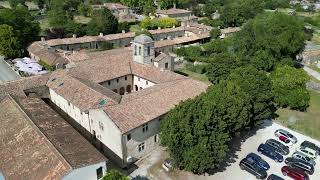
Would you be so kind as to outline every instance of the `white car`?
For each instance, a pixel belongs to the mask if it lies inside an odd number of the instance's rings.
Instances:
[[[306,147],[307,148],[302,148],[300,147],[297,151],[302,153],[303,154],[304,154],[312,159],[316,159],[316,158],[318,155],[316,151],[310,148]]]
[[[293,143],[297,143],[297,138],[287,131],[283,129],[279,129],[274,132],[276,133],[274,133],[276,137],[284,136],[288,139]]]

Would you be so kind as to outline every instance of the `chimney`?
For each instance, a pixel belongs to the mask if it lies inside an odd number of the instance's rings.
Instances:
[[[123,35],[125,32],[125,30],[122,30]]]
[[[72,34],[74,35],[71,37],[76,38],[76,34]]]
[[[102,37],[103,37],[103,33],[100,33],[99,36]]]
[[[43,37],[41,37],[41,42],[45,42],[45,38]]]

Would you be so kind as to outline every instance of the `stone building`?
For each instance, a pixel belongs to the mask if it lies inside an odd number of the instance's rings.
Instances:
[[[172,9],[158,10],[156,11],[156,15],[159,17],[166,17],[175,18],[176,20],[184,22],[185,21],[189,21],[193,18],[195,18],[192,16],[192,12],[188,10],[183,9],[171,8]]]
[[[146,155],[159,145],[159,138],[160,122],[163,116],[172,108],[181,101],[194,97],[206,90],[207,85],[170,71],[173,66],[172,62],[172,58],[162,53],[158,54],[155,52],[153,39],[145,35],[140,35],[135,38],[132,47],[121,48],[103,52],[95,52],[86,54],[83,60],[75,54],[72,58],[76,59],[74,68],[56,71],[50,77],[47,83],[50,94],[50,99],[67,114],[74,119],[74,123],[79,126],[80,131],[86,136],[92,139],[95,145],[111,159],[119,165],[123,167],[128,166],[136,160]]]
[[[32,98],[20,97],[8,95],[4,95],[0,100],[0,135],[1,139],[0,144],[0,168],[5,179],[11,180],[20,179],[30,180],[41,179],[55,179],[70,180],[74,179],[85,180],[97,180],[104,176],[107,166],[106,167],[107,160],[100,152],[85,139],[63,119],[58,116],[54,111],[39,98]],[[11,83],[17,87],[14,91],[17,93],[19,81]],[[2,95],[5,91],[0,91]]]
[[[68,57],[82,52],[78,52],[84,49],[100,49],[103,43],[107,42],[111,44],[115,47],[126,47],[131,46],[131,43],[134,39],[136,33],[130,32],[124,32],[122,33],[105,35],[101,34],[98,36],[91,36],[77,37],[58,39],[45,40],[43,37],[41,41],[34,42],[27,48],[30,57],[40,61],[40,60],[52,66],[56,66],[57,68],[61,68],[70,63]],[[174,48],[191,43],[202,42],[208,41],[210,38],[210,33],[211,27],[198,24],[190,24],[187,26],[178,27],[174,28],[152,30],[148,31],[152,34],[152,36],[155,42],[155,48],[156,52],[166,52],[164,53],[172,52]]]

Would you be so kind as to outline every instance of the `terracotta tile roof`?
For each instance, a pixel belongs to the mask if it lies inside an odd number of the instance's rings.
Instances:
[[[188,78],[184,78],[179,80],[169,82],[161,84],[157,84],[140,92],[124,95],[123,99],[120,104],[108,107],[104,107],[104,110],[121,131],[123,133],[127,132],[142,125],[143,124],[162,115],[166,113],[176,105],[180,102],[196,96],[205,91],[207,87],[207,85],[201,82],[197,81]]]
[[[121,4],[119,3],[104,3],[104,6],[108,8],[109,9],[127,9],[130,7]]]
[[[179,37],[172,39],[156,41],[155,43],[155,47],[158,48],[169,46],[172,46],[187,43],[200,40],[200,39],[209,38],[211,34],[207,33],[206,34],[202,34]]]
[[[160,14],[171,15],[175,14],[190,13],[191,13],[191,11],[183,9],[170,8],[172,9],[161,10],[157,10],[157,12],[155,13]]]
[[[65,44],[78,44],[90,42],[96,42],[101,41],[103,40],[99,37],[101,36],[84,36],[82,37],[70,38],[54,39],[46,40],[45,43],[49,46],[55,46]]]
[[[154,62],[159,62],[169,57],[170,56],[162,52],[154,59]]]
[[[307,51],[305,51],[301,54],[305,57],[320,56],[320,50],[311,50]]]
[[[71,171],[71,167],[58,152],[26,115],[14,101],[11,97],[6,97],[0,104],[0,135],[1,139],[0,144],[0,168],[6,179],[11,179],[13,180],[22,178],[27,180],[50,179],[60,179],[69,172]]]
[[[58,94],[65,98],[67,101],[71,103],[77,107],[82,111],[85,111],[89,109],[100,108],[98,107],[113,105],[113,104],[117,104],[117,99],[111,99],[117,96],[116,95],[112,96],[109,95],[113,93],[114,92],[109,92],[105,94],[103,94],[104,92],[96,90],[98,89],[89,87],[87,83],[85,83],[78,79],[69,75],[66,71],[65,73],[58,73],[60,74],[53,73],[49,80],[47,84],[48,87],[53,90]],[[98,103],[102,102],[100,101],[106,101],[107,103],[102,105]]]
[[[49,48],[41,44],[41,42],[34,42],[27,48],[28,52],[29,52],[33,54],[39,58],[40,58],[40,60],[48,64],[49,65],[66,64],[68,63],[67,59],[66,59],[63,57],[53,49],[51,50],[49,50]]]
[[[37,87],[45,86],[49,78],[50,74],[50,73],[47,74],[34,76],[22,78],[18,80],[8,82],[4,83],[0,83],[0,100],[9,94],[12,95],[22,97],[26,97],[24,90],[31,89]]]
[[[104,156],[89,142],[78,132],[45,103],[45,102],[38,98],[23,98],[18,100],[18,102],[22,108],[31,119],[33,122],[53,145],[71,166],[74,170],[75,169],[107,161],[106,157]]]
[[[229,28],[220,29],[222,34],[227,34],[237,32],[241,30],[241,28],[239,27],[227,27]]]

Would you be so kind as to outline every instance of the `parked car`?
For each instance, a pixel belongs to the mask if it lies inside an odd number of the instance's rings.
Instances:
[[[270,177],[267,178],[267,180],[284,180],[284,179],[276,175],[272,174],[268,176]]]
[[[283,166],[281,169],[282,172],[284,176],[288,176],[296,180],[309,180],[309,178],[307,174],[302,170],[300,169],[287,166]]]
[[[314,166],[311,164],[306,162],[299,159],[295,159],[290,157],[285,159],[285,162],[288,166],[298,168],[302,170],[308,174],[312,175],[314,172]]]
[[[276,130],[274,134],[275,134],[276,137],[280,137],[278,136],[282,135],[286,137],[293,143],[297,143],[297,138],[287,131],[283,129],[280,129]]]
[[[254,161],[251,157],[246,158],[248,157],[245,158],[241,160],[239,165],[242,170],[245,170],[257,177],[259,179],[265,179],[267,177],[267,173],[264,169],[260,168],[258,164],[257,164],[255,160]]]
[[[308,163],[314,166],[316,165],[315,161],[309,157],[304,154],[300,152],[296,152],[292,154],[292,158],[299,159]]]
[[[316,158],[318,155],[317,151],[314,150],[307,147],[305,148],[301,148],[301,146],[298,150],[297,148],[297,151],[302,153],[311,158],[312,159],[316,159]]]
[[[289,152],[289,147],[284,145],[280,142],[274,139],[268,139],[265,144],[267,144],[273,148],[275,149],[275,151],[283,155],[288,155],[290,151]]]
[[[281,142],[286,146],[292,146],[293,144],[288,138],[282,135],[279,136],[279,141]]]
[[[260,144],[257,151],[262,154],[263,154],[268,157],[276,161],[277,162],[282,162],[283,160],[283,156],[275,151],[274,148],[273,148],[270,146],[266,144]]]
[[[307,147],[316,151],[317,151],[318,155],[320,155],[320,147],[311,142],[307,141],[303,141],[300,146],[302,148],[306,148]]]
[[[165,159],[162,165],[163,168],[168,172],[172,170],[173,168],[173,163],[172,159]]]
[[[258,155],[254,153],[251,153],[247,155],[247,158],[249,158],[249,157],[253,159],[257,163],[259,167],[265,170],[268,170],[270,168],[269,164],[265,161]]]

